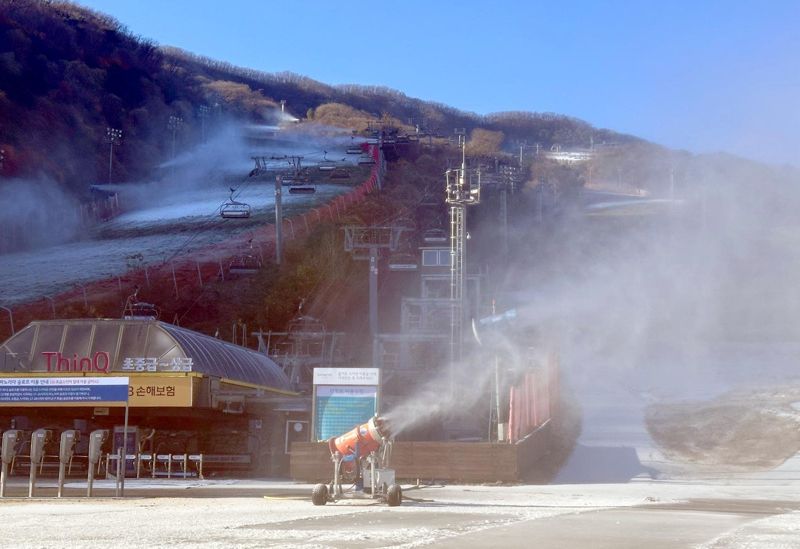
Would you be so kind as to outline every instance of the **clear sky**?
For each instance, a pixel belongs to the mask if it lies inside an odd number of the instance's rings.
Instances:
[[[78,0],[80,4],[114,16],[134,34],[237,65],[270,72],[291,71],[330,84],[351,83],[388,86],[412,96],[479,113],[518,110],[553,112],[581,118],[597,126],[634,134],[668,146],[699,152],[725,151],[770,162],[800,164],[800,0],[669,0],[594,1],[414,0],[359,2],[224,0]]]

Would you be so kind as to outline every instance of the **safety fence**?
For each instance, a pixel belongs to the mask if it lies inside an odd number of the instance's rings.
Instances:
[[[509,409],[508,440],[513,443],[517,443],[547,423],[552,417],[556,408],[559,391],[558,364],[558,356],[554,353],[550,353],[542,363],[535,366],[524,373],[517,383],[510,388]]]
[[[275,251],[276,228],[272,223],[262,227],[157,264],[146,265],[109,278],[85,284],[76,284],[68,291],[10,308],[0,304],[0,342],[32,320],[63,317],[75,313],[76,308],[94,309],[93,315],[119,316],[122,311],[120,304],[137,286],[145,296],[149,290],[164,298],[189,299],[198,295],[207,284],[253,272],[269,262]],[[381,186],[386,167],[384,159],[378,147],[371,147],[371,154],[375,161],[368,178],[349,192],[304,213],[282,219],[282,241],[302,239],[308,236],[322,222],[335,222],[341,219],[350,208],[364,200],[367,195]],[[102,310],[112,303],[116,310]],[[177,319],[165,318],[166,322]]]

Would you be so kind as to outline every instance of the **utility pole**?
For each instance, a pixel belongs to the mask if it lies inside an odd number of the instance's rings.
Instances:
[[[170,116],[168,122],[168,129],[172,131],[172,158],[174,159],[176,155],[176,135],[178,130],[181,126],[183,122],[183,118],[176,116]]]
[[[501,170],[502,178],[500,185],[500,217],[502,240],[502,248],[503,258],[507,260],[509,248],[508,243],[509,232],[508,229],[508,194],[513,191],[516,183],[518,170],[512,166],[503,166]]]
[[[205,105],[201,105],[198,110],[198,115],[201,120],[201,130],[202,142],[204,143],[206,142],[205,121],[209,114],[209,107]]]
[[[108,183],[111,183],[112,177],[113,149],[115,143],[119,143],[122,137],[122,130],[114,128],[107,127],[107,139],[110,145],[109,158],[108,179]]]
[[[450,370],[451,394],[455,392],[455,366],[462,359],[463,341],[464,293],[466,255],[466,206],[480,203],[480,171],[468,173],[466,168],[465,145],[465,135],[459,135],[459,143],[462,153],[461,169],[447,169],[446,174],[446,201],[449,205],[450,221],[450,254],[451,258],[450,271],[451,326],[450,343]]]

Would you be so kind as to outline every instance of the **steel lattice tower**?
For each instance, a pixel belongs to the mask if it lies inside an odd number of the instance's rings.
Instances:
[[[476,171],[468,171],[466,165],[464,136],[460,135],[459,142],[462,152],[462,161],[460,169],[451,169],[446,171],[446,201],[450,207],[450,288],[451,310],[450,353],[450,367],[451,391],[454,387],[455,365],[462,360],[464,312],[464,289],[466,258],[466,207],[480,202],[480,173]]]

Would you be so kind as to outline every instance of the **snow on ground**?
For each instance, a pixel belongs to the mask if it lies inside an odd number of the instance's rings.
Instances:
[[[3,255],[0,265],[0,304],[8,306],[73,289],[78,284],[83,284],[123,274],[132,266],[128,257],[141,253],[142,261],[135,263],[135,267],[159,263],[178,253],[186,253],[199,248],[224,241],[240,233],[255,230],[272,221],[274,184],[250,184],[239,198],[250,202],[254,210],[251,220],[223,220],[218,215],[218,208],[228,197],[228,188],[221,190],[197,189],[172,195],[162,201],[157,195],[153,195],[153,202],[147,207],[128,212],[104,224],[92,233],[89,239],[60,245],[49,248]],[[352,189],[350,186],[323,184],[314,195],[283,195],[284,213],[287,217],[322,204]]]
[[[227,547],[291,546],[296,547],[373,547],[390,546],[411,547],[429,545],[457,535],[474,535],[492,528],[552,517],[617,508],[673,503],[694,499],[800,501],[799,487],[766,482],[756,486],[745,485],[647,481],[618,484],[535,486],[486,486],[406,487],[404,505],[392,509],[369,500],[348,500],[316,508],[310,502],[311,485],[298,485],[287,482],[239,481],[188,482],[186,498],[145,498],[136,496],[135,488],[153,487],[153,481],[129,481],[127,498],[0,500],[0,535],[4,547]],[[799,539],[791,517],[780,516],[732,533],[733,539],[772,535],[776,529],[788,539]],[[262,487],[265,494],[283,490],[282,495],[263,497],[224,497],[226,489]],[[217,497],[192,497],[192,487],[218,487]],[[156,481],[156,486],[181,486],[183,481]],[[728,547],[723,536],[708,548]],[[296,495],[285,495],[289,488]]]
[[[751,522],[724,534],[709,542],[698,546],[697,549],[724,549],[735,548],[758,549],[796,549],[800,543],[800,511],[772,516]]]

